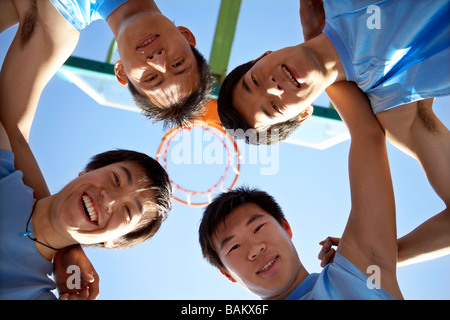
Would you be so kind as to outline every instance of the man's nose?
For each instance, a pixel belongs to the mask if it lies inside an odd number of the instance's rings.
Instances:
[[[277,95],[277,96],[281,95],[284,91],[278,84],[276,80],[273,76],[268,76],[270,77],[266,80],[265,85],[266,92],[273,95]]]
[[[116,200],[114,196],[111,192],[108,192],[107,190],[103,190],[100,192],[102,204],[108,214],[112,214],[114,211],[115,206],[116,204]]]
[[[266,246],[264,243],[260,242],[252,245],[249,249],[248,254],[248,258],[249,260],[253,260],[257,258],[259,254],[263,253],[265,251],[266,247]]]
[[[161,50],[146,58],[147,63],[158,71],[162,73],[166,73],[166,54],[165,50]]]

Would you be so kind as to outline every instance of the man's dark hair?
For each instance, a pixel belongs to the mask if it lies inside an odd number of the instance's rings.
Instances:
[[[164,121],[164,127],[183,126],[187,125],[193,120],[201,116],[204,111],[204,106],[209,102],[210,96],[213,86],[215,80],[211,73],[209,65],[201,53],[193,46],[190,46],[197,62],[197,67],[199,74],[199,87],[189,95],[181,100],[170,106],[162,108],[154,104],[145,96],[140,94],[131,82],[128,79],[128,88],[135,102],[146,117],[154,122]]]
[[[146,187],[154,192],[152,201],[156,209],[156,218],[151,214],[143,216],[134,230],[122,236],[114,241],[116,244],[115,248],[122,249],[130,247],[142,242],[152,237],[158,230],[163,222],[167,217],[172,205],[172,187],[168,175],[162,166],[154,159],[145,154],[135,151],[118,149],[101,153],[92,157],[90,162],[86,165],[85,170],[90,171],[101,168],[114,163],[121,162],[133,162],[143,167],[146,172],[146,177],[152,183]],[[101,247],[103,244],[99,244]]]
[[[256,130],[252,128],[244,121],[239,113],[235,108],[233,104],[233,91],[236,85],[246,72],[252,68],[255,63],[253,60],[237,67],[226,76],[221,86],[217,101],[218,109],[218,114],[222,124],[227,129],[227,132],[235,138],[244,139],[247,144],[264,144],[269,145],[276,144],[284,140],[292,134],[300,125],[298,116],[281,123],[275,124],[265,128]],[[249,133],[249,129],[254,132]]]
[[[220,269],[225,268],[219,257],[213,242],[213,237],[219,225],[224,223],[227,216],[238,207],[246,203],[254,203],[271,215],[282,225],[284,219],[284,215],[280,207],[273,197],[265,192],[258,189],[253,189],[246,187],[241,187],[219,195],[206,207],[199,229],[199,240],[204,258],[214,266]]]

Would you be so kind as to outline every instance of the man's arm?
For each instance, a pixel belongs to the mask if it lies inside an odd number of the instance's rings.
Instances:
[[[325,13],[323,7],[323,0],[300,0],[300,9],[299,11],[300,15],[300,19],[304,40],[307,41],[321,34],[323,29],[325,26]]]
[[[79,34],[54,8],[49,1],[36,1],[35,6],[33,1],[27,0],[16,0],[15,4],[20,19],[19,28],[4,60],[0,76],[0,119],[9,137],[12,149],[15,155],[15,167],[24,172],[24,182],[35,190],[35,197],[41,198],[50,194],[38,165],[29,146],[28,141],[33,120],[41,94],[45,86],[72,52],[78,40]]]
[[[24,173],[24,183],[34,189],[34,198],[42,198],[50,195],[47,185],[28,143],[32,124],[41,94],[48,82],[54,75],[73,51],[78,41],[79,34],[56,10],[49,1],[15,0],[14,4],[20,21],[18,30],[5,58],[0,75],[0,121],[4,126],[6,133],[1,135],[1,144],[3,148],[3,136],[8,137],[15,156],[15,167]],[[98,295],[98,276],[83,251],[76,247],[71,247],[55,257],[54,261],[56,278],[60,289],[62,280],[67,275],[63,266],[74,264],[79,264],[82,274],[82,287],[80,291],[70,292],[64,290],[60,293],[68,293],[62,297],[73,299],[95,299]]]
[[[352,205],[348,221],[339,246],[338,251],[366,274],[369,266],[374,265],[378,266],[381,271],[381,286],[395,297],[401,299],[402,295],[396,279],[397,240],[394,196],[388,161],[384,131],[373,114],[368,99],[353,82],[340,82],[328,87],[327,93],[349,130],[351,137],[351,142],[349,156],[349,171]]]
[[[3,0],[1,1],[0,2],[0,33],[13,26],[19,23],[19,16],[13,0]]]
[[[444,202],[448,208],[450,201],[450,132],[434,113],[432,107],[434,99],[426,99],[399,106],[377,114],[377,118],[386,131],[386,135],[389,141],[395,146],[419,161],[424,170],[431,185],[438,195]]]
[[[8,136],[1,122],[0,123],[0,150],[7,150],[11,151],[11,148]]]
[[[76,245],[74,246],[66,247],[55,254],[53,265],[54,276],[58,291],[60,295],[59,300],[95,300],[99,295],[99,277],[95,269],[87,257],[81,246]],[[67,283],[72,274],[67,272],[68,268],[75,265],[77,265],[80,269],[80,288],[69,288]]]
[[[446,207],[443,211],[426,221],[411,232],[398,240],[400,265],[414,263],[433,259],[450,253],[450,213],[448,208],[450,201],[450,132],[434,113],[432,107],[434,99],[426,99],[399,106],[377,114],[378,119],[385,129],[389,141],[398,148],[418,160],[424,170],[431,185],[438,195],[444,202]]]

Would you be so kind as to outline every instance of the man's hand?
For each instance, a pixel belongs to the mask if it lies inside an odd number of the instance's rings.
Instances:
[[[321,267],[323,268],[328,264],[333,262],[334,260],[335,255],[336,251],[332,246],[338,246],[339,244],[340,238],[328,237],[327,238],[319,243],[322,247],[321,252],[320,250],[318,257],[320,261],[321,259]]]
[[[54,267],[54,276],[60,296],[59,300],[96,300],[99,294],[99,277],[97,273],[82,249],[79,245],[75,245],[63,249],[57,252],[55,255],[53,263]],[[71,282],[73,276],[77,274],[69,271],[71,266],[79,266],[79,284],[78,288],[68,288],[68,282],[73,286]]]
[[[323,0],[300,0],[300,17],[304,39],[306,41],[307,41],[319,35],[322,31],[325,26],[325,13],[323,7]]]

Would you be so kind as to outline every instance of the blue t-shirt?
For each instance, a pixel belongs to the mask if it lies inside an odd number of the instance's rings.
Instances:
[[[335,48],[342,62],[348,81],[354,81],[370,99],[374,114],[396,106],[418,100],[446,95],[450,95],[450,0],[416,0],[412,1],[400,0],[324,0],[324,6],[326,17],[326,25],[323,31]]]
[[[14,154],[7,150],[0,150],[0,300],[57,299],[51,291],[56,288],[55,283],[49,278],[53,271],[53,264],[39,254],[34,242],[26,236],[18,235],[25,231],[27,222],[32,210],[33,200],[33,190],[24,184],[22,179],[23,175],[21,171],[15,170],[14,165]],[[31,219],[27,230],[33,231]]]
[[[128,0],[49,0],[52,4],[65,19],[70,23],[79,31],[83,29],[93,21],[100,19],[106,20],[111,13]]]
[[[286,298],[286,300],[395,300],[395,298],[382,288],[376,288],[371,279],[343,256],[338,253],[336,253],[333,263],[329,264],[323,269],[321,273],[315,273],[311,274],[296,287]]]

